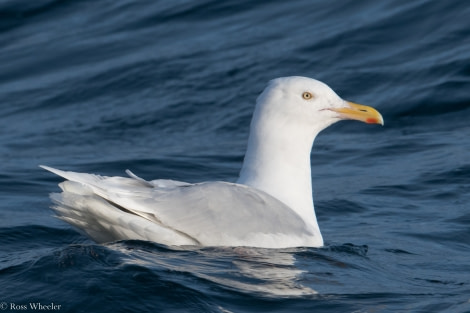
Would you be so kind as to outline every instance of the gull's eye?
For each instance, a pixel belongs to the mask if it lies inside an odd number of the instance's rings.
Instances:
[[[312,99],[313,98],[313,94],[309,92],[303,92],[302,97],[303,99],[308,100]]]

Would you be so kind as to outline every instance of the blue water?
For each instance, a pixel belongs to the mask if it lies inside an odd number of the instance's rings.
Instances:
[[[0,6],[0,309],[7,311],[39,311],[30,304],[48,305],[41,311],[84,312],[470,312],[470,4],[466,1],[309,1],[140,1],[122,0],[90,1],[2,0]],[[38,164],[105,175],[123,175],[127,168],[146,179],[169,178],[192,182],[211,180],[236,180],[243,158],[254,101],[270,79],[292,75],[310,76],[328,83],[342,98],[376,107],[384,115],[385,127],[343,121],[324,131],[316,140],[312,154],[312,172],[316,212],[326,244],[324,248],[300,248],[279,250],[236,248],[173,249],[148,242],[128,241],[98,245],[52,215],[48,193],[58,191],[59,178],[38,168]]]

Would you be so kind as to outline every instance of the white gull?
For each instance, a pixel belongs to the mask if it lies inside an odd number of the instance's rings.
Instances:
[[[251,124],[247,150],[239,178],[236,183],[214,181],[193,184],[169,180],[146,181],[127,171],[129,177],[108,177],[90,174],[64,171],[45,166],[41,167],[67,179],[59,185],[64,192],[51,194],[57,216],[81,230],[98,242],[105,242],[130,239],[147,240],[167,245],[232,246],[246,246],[270,248],[279,248],[303,246],[317,247],[324,245],[315,214],[312,196],[310,154],[314,140],[320,131],[341,119],[352,119],[374,124],[383,124],[382,116],[375,109],[343,100],[323,82],[304,77],[285,77],[272,80],[258,98]]]

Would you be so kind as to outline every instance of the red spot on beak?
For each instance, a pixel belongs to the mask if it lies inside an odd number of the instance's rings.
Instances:
[[[378,120],[374,118],[367,118],[366,121],[366,123],[371,124],[377,124],[378,122]]]

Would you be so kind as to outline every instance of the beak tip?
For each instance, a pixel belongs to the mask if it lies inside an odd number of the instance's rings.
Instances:
[[[366,118],[364,122],[368,124],[379,124],[383,126],[384,124],[383,120],[381,117],[380,119],[376,118]]]
[[[346,101],[348,106],[340,109],[335,109],[334,111],[340,114],[340,118],[345,119],[349,119],[358,120],[364,122],[368,124],[379,124],[384,126],[384,121],[382,115],[374,108],[358,104],[352,102]]]
[[[375,120],[375,124],[381,124],[379,125],[384,126],[384,121],[382,116],[380,115],[378,119]]]
[[[378,124],[381,124],[379,125],[384,126],[384,120],[382,116],[383,115],[380,115],[380,119]]]

